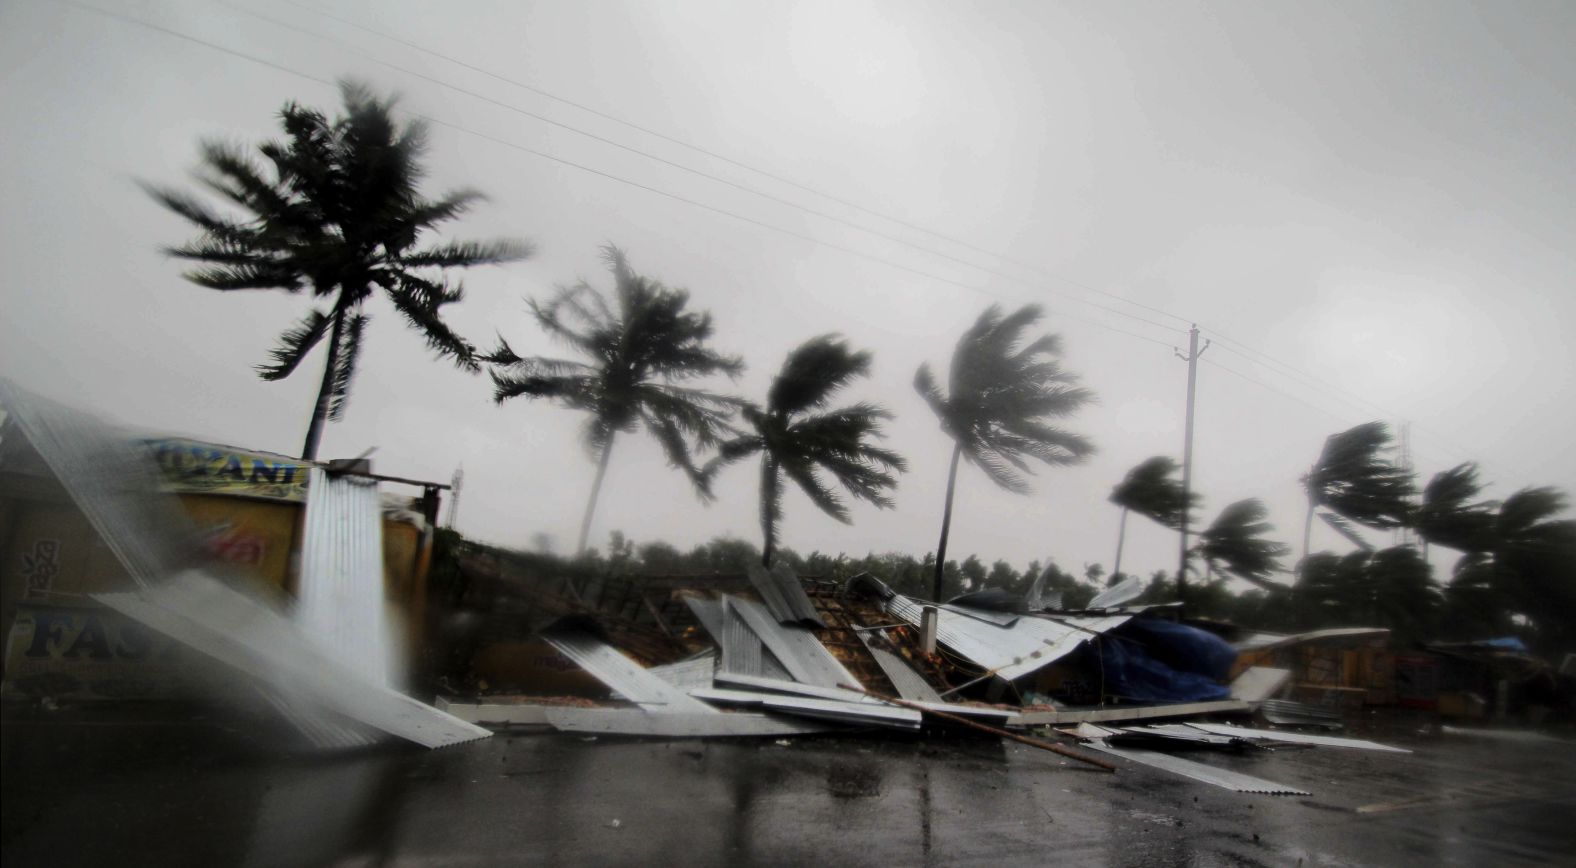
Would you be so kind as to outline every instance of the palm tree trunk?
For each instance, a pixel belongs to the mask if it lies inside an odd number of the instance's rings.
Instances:
[[[1124,507],[1122,511],[1119,527],[1119,535],[1112,573],[1113,581],[1120,576],[1120,568],[1125,538],[1125,528],[1128,516],[1129,509]]]
[[[959,443],[955,448],[950,465],[945,501],[943,521],[937,553],[933,581],[933,601],[941,602],[946,553],[951,520],[957,470],[963,447]]]
[[[1310,497],[1305,519],[1302,549],[1302,556],[1297,565],[1296,575],[1299,580],[1302,576],[1309,553],[1311,541],[1311,530],[1315,507],[1314,501]]]
[[[763,535],[762,566],[769,569],[772,564],[772,558],[774,553],[775,527],[778,520],[777,508],[778,502],[778,469],[776,463],[768,456],[763,456],[762,463],[760,518]]]
[[[312,461],[316,459],[323,428],[332,405],[333,387],[336,371],[338,366],[340,347],[346,312],[336,307],[321,384],[302,450],[301,458],[306,461]]]
[[[615,434],[610,432],[599,459],[597,471],[581,525],[577,545],[577,558],[583,556],[586,551],[588,538],[593,516],[607,468]]]

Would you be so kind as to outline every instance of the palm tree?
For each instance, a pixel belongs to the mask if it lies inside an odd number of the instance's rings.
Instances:
[[[954,440],[940,539],[934,568],[933,595],[940,600],[959,458],[965,457],[1002,488],[1023,495],[1031,490],[1025,475],[1033,473],[1025,457],[1055,466],[1077,463],[1093,452],[1093,444],[1082,436],[1053,426],[1045,420],[1069,416],[1094,398],[1090,391],[1075,385],[1077,378],[1059,365],[1060,341],[1050,334],[1022,345],[1023,332],[1043,316],[1039,306],[1028,305],[1007,316],[993,304],[959,340],[951,362],[948,394],[943,394],[927,362],[917,369],[914,385],[939,418],[943,431]]]
[[[1507,497],[1501,506],[1496,526],[1495,564],[1509,581],[1509,599],[1521,613],[1529,618],[1537,629],[1539,644],[1550,650],[1567,649],[1576,641],[1576,577],[1576,520],[1556,518],[1568,508],[1566,494],[1551,487],[1530,487],[1522,489]]]
[[[584,554],[590,527],[616,435],[643,428],[660,443],[671,465],[685,471],[703,500],[711,497],[707,478],[691,457],[692,445],[703,448],[717,445],[729,429],[726,422],[740,403],[735,399],[678,384],[721,373],[735,378],[745,367],[738,357],[719,354],[707,344],[714,331],[709,313],[687,311],[688,293],[633,272],[621,250],[609,244],[601,250],[616,282],[611,300],[584,282],[560,289],[547,304],[529,301],[530,312],[545,332],[587,357],[590,363],[542,356],[520,357],[500,336],[498,348],[483,359],[491,364],[497,403],[519,396],[547,399],[565,407],[590,413],[582,438],[598,466],[580,529],[576,553]]]
[[[1424,543],[1442,545],[1465,554],[1488,551],[1494,547],[1498,502],[1478,499],[1483,487],[1478,478],[1478,465],[1471,461],[1433,475],[1423,491],[1422,501],[1415,515],[1414,526]]]
[[[1185,499],[1190,509],[1198,504],[1200,498],[1194,493],[1184,494],[1180,480],[1174,477],[1180,467],[1176,461],[1166,456],[1154,456],[1136,465],[1112,491],[1109,500],[1122,508],[1117,549],[1112,573],[1115,578],[1120,572],[1128,512],[1133,511],[1173,530],[1180,530],[1183,513],[1183,504]]]
[[[1318,460],[1302,481],[1309,502],[1303,540],[1303,561],[1308,557],[1312,520],[1316,510],[1323,508],[1321,515],[1342,533],[1361,542],[1345,525],[1348,521],[1376,529],[1390,529],[1408,524],[1411,518],[1414,489],[1411,472],[1390,462],[1383,457],[1392,440],[1387,426],[1380,422],[1369,422],[1328,437]]]
[[[1270,581],[1270,576],[1282,571],[1281,559],[1292,551],[1288,545],[1266,538],[1274,526],[1267,522],[1268,511],[1259,499],[1246,499],[1227,505],[1208,528],[1201,533],[1199,543],[1192,549],[1203,558],[1210,572],[1217,568],[1268,590],[1285,590],[1282,586]]]
[[[761,559],[763,566],[771,567],[782,513],[782,476],[792,480],[818,508],[845,524],[851,521],[847,506],[821,475],[823,471],[852,496],[887,509],[893,505],[887,494],[898,483],[891,471],[906,471],[904,458],[871,442],[882,437],[881,425],[891,414],[874,404],[860,403],[833,410],[825,409],[835,393],[854,379],[869,375],[871,353],[853,351],[835,334],[810,339],[789,354],[769,390],[765,408],[746,404],[741,413],[753,430],[721,444],[718,455],[707,467],[707,474],[758,453],[761,457],[760,519],[764,542]]]
[[[286,138],[257,146],[265,162],[258,163],[242,148],[218,142],[203,143],[199,183],[242,215],[223,214],[198,197],[168,188],[143,185],[156,200],[203,231],[195,241],[165,250],[169,255],[202,264],[183,275],[194,284],[222,291],[278,289],[294,293],[306,289],[321,303],[282,335],[269,363],[257,367],[263,380],[280,381],[293,373],[312,349],[327,340],[327,358],[301,457],[315,459],[325,420],[338,420],[345,410],[368,318],[362,306],[379,289],[433,350],[467,371],[479,370],[474,347],[443,322],[440,308],[462,300],[462,286],[448,283],[444,270],[517,260],[529,254],[529,245],[515,241],[417,243],[439,224],[461,215],[482,196],[473,190],[453,191],[431,200],[420,193],[427,128],[419,121],[401,123],[393,117],[394,98],[380,99],[359,83],[341,83],[345,115],[330,120],[318,111],[289,102],[280,114]]]

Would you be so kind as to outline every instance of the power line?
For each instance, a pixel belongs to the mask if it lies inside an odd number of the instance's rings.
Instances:
[[[1309,373],[1223,334],[1217,329],[1206,329],[1218,340],[1225,349],[1247,360],[1275,369],[1287,376],[1303,380],[1305,384],[1321,389],[1353,406],[1366,408],[1365,412],[1375,412],[1383,417],[1400,418],[1399,414],[1333,385]],[[1471,457],[1472,451],[1424,425],[1412,421],[1413,426],[1443,446],[1463,457]]]
[[[428,122],[570,167],[753,225],[860,258],[978,294],[1015,301],[1027,301],[1028,299],[1011,297],[858,250],[696,200],[683,195],[635,181],[592,167],[434,117],[417,113],[411,114]],[[316,83],[331,87],[336,86],[333,81],[306,73],[269,60],[144,20],[122,15],[72,0],[64,0],[68,5],[124,23],[152,30]],[[1337,398],[1343,398],[1343,391],[1289,365],[1224,335],[1214,328],[1207,330],[1229,350],[1251,362],[1280,367],[1278,373],[1307,381],[1332,393]],[[1164,347],[1175,345],[1150,336],[1127,330],[1061,310],[1051,310],[1063,317]],[[1327,409],[1297,397],[1283,390],[1213,361],[1205,360],[1209,364],[1257,385],[1275,392],[1344,422],[1348,421]],[[534,117],[541,117],[515,107],[390,64],[384,64],[393,68],[524,114]],[[1061,293],[1056,293],[1072,300],[1147,324],[1170,329],[1166,325]],[[1395,416],[1386,409],[1346,393],[1344,400],[1355,405],[1367,404],[1383,416]],[[652,156],[656,160],[735,186],[739,185]],[[1027,284],[1027,282],[962,260],[956,260],[964,264]],[[591,137],[637,153],[646,154],[637,150],[587,133],[582,133]],[[291,29],[296,29],[254,13],[246,12],[263,20]],[[803,210],[841,222],[847,222],[809,209]],[[547,122],[580,132],[571,127],[543,118]],[[1098,290],[1091,290],[1125,301],[1118,296]],[[1258,361],[1248,353],[1255,354],[1265,361]],[[795,207],[803,207],[783,200],[778,200]],[[1471,454],[1458,446],[1457,451],[1466,454]],[[1176,316],[1163,311],[1158,311],[1167,316]],[[770,198],[776,198],[766,194],[758,194]],[[848,224],[861,229],[857,224]]]
[[[699,201],[680,194],[632,180],[543,151],[427,115],[412,113],[413,117],[516,150],[741,221],[909,273],[985,296],[1017,301],[1029,301],[1022,298],[1013,298],[881,257]],[[69,5],[125,23],[143,27],[333,88],[334,82],[318,77],[178,31],[138,19],[113,13],[73,0],[65,0]],[[1125,330],[1062,310],[1055,313],[1069,319],[1164,346],[1170,345],[1161,340]]]
[[[345,48],[349,53],[396,71],[498,107],[679,170],[868,234],[977,270],[1101,310],[1161,328],[1172,329],[1170,325],[1088,300],[1068,293],[1042,287],[1021,277],[944,252],[846,219],[714,174],[670,160],[633,146],[582,129],[409,68],[379,58],[358,49],[341,40],[290,24],[221,0],[216,0],[217,5],[279,27]],[[1116,299],[1121,297],[1101,290],[1090,290]]]
[[[391,34],[292,0],[284,0],[290,5],[439,59],[645,134],[809,193],[860,212],[959,246],[998,260],[1014,264],[1054,280],[1171,318],[1183,324],[1189,324],[1188,319],[1161,309],[1055,274],[1040,266],[980,247],[963,240],[870,208],[819,189],[602,111],[521,81],[511,78]],[[986,269],[968,262],[973,267]]]

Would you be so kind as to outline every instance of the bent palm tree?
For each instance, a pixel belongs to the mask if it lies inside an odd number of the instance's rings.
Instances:
[[[588,357],[590,363],[542,356],[520,357],[500,336],[499,347],[487,356],[498,404],[518,396],[547,399],[565,407],[590,413],[582,439],[597,462],[597,471],[580,529],[576,553],[583,554],[616,434],[643,429],[660,443],[671,465],[684,471],[704,500],[711,497],[707,479],[691,458],[691,441],[700,448],[717,445],[738,400],[677,384],[720,373],[735,376],[744,369],[740,358],[719,354],[708,345],[713,329],[709,313],[687,311],[688,293],[635,273],[618,247],[604,246],[602,254],[616,280],[611,302],[584,282],[560,289],[547,304],[529,301],[531,313],[545,332]]]
[[[1190,510],[1198,504],[1199,496],[1195,493],[1184,494],[1181,482],[1174,475],[1179,469],[1177,462],[1167,456],[1154,456],[1136,465],[1112,491],[1108,500],[1122,508],[1113,576],[1119,573],[1125,538],[1125,530],[1128,512],[1135,512],[1173,530],[1180,530],[1185,499]]]
[[[1389,449],[1391,440],[1387,426],[1377,421],[1360,425],[1328,437],[1318,460],[1302,480],[1308,503],[1303,540],[1303,561],[1308,557],[1312,522],[1316,510],[1323,508],[1322,518],[1361,546],[1363,541],[1346,527],[1347,521],[1377,529],[1390,529],[1406,525],[1411,519],[1414,488],[1411,472],[1385,459],[1383,453]]]
[[[1270,576],[1282,570],[1281,559],[1292,551],[1288,545],[1266,538],[1275,527],[1266,521],[1269,512],[1260,500],[1251,498],[1232,503],[1224,508],[1212,524],[1200,534],[1200,541],[1192,550],[1202,557],[1211,572],[1218,569],[1269,590],[1284,590],[1281,586],[1270,581]]]
[[[1467,462],[1434,475],[1423,490],[1422,501],[1415,515],[1414,526],[1425,544],[1437,544],[1465,553],[1488,551],[1494,547],[1498,502],[1477,499],[1483,490],[1478,478],[1478,465],[1474,462]]]
[[[1021,346],[1024,331],[1041,318],[1041,308],[1030,304],[1005,317],[999,306],[991,305],[958,341],[951,363],[948,392],[944,395],[927,363],[917,369],[914,385],[940,419],[942,429],[956,443],[950,465],[942,526],[934,570],[933,597],[940,600],[959,458],[965,457],[1002,488],[1022,495],[1031,491],[1025,476],[1033,473],[1025,457],[1053,466],[1077,463],[1095,450],[1091,442],[1082,436],[1050,425],[1046,419],[1070,416],[1094,397],[1089,390],[1076,386],[1076,377],[1059,365],[1060,341],[1048,334]]]
[[[315,459],[325,421],[342,418],[369,317],[361,309],[379,289],[433,350],[469,371],[479,370],[474,347],[443,322],[440,308],[462,300],[462,286],[448,283],[443,270],[506,262],[528,256],[529,246],[518,241],[450,242],[417,247],[426,233],[467,211],[482,195],[472,190],[454,191],[430,201],[418,192],[427,127],[419,121],[400,124],[393,116],[394,99],[378,99],[365,86],[341,83],[345,114],[334,119],[291,102],[280,113],[286,140],[260,144],[261,166],[239,147],[213,142],[204,143],[198,182],[245,216],[238,219],[215,210],[199,198],[172,189],[143,185],[157,201],[203,230],[197,240],[165,251],[172,256],[204,264],[184,275],[190,282],[220,291],[280,289],[294,293],[306,288],[323,304],[282,334],[270,362],[257,368],[262,379],[275,382],[291,375],[313,348],[327,340],[327,359],[301,457]]]
[[[741,414],[754,430],[721,444],[718,455],[707,467],[708,477],[721,467],[761,453],[760,519],[763,536],[762,565],[771,567],[782,510],[782,477],[786,475],[824,512],[846,524],[852,522],[846,505],[821,475],[823,471],[852,496],[886,509],[893,505],[887,494],[898,482],[890,471],[906,471],[904,458],[871,442],[882,437],[881,425],[891,414],[874,404],[860,403],[833,410],[825,409],[834,393],[856,378],[868,375],[872,354],[853,351],[835,334],[810,339],[790,353],[770,388],[765,408],[746,404]]]

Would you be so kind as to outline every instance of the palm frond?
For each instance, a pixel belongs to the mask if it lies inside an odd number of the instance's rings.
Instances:
[[[404,267],[438,267],[443,268],[480,266],[521,260],[534,253],[534,246],[524,242],[508,240],[496,240],[485,242],[466,241],[462,242],[448,242],[398,256],[398,260]]]
[[[348,404],[351,386],[356,370],[365,326],[369,318],[361,313],[349,315],[342,331],[338,355],[332,381],[330,405],[328,419],[335,420],[342,418],[343,413]]]
[[[300,364],[306,355],[320,342],[331,326],[333,319],[314,308],[308,316],[280,335],[279,346],[269,352],[273,362],[257,366],[258,375],[266,381],[277,381],[288,377]]]
[[[873,356],[867,351],[853,351],[839,335],[829,334],[812,338],[792,351],[769,388],[767,406],[775,413],[794,414],[826,406],[832,395],[860,377],[868,375]]]
[[[458,300],[460,289],[428,281],[401,271],[396,277],[397,285],[386,293],[396,308],[426,341],[429,347],[442,356],[450,357],[461,369],[472,371],[480,370],[474,346],[454,332],[442,319],[440,307]]]
[[[1411,501],[1415,492],[1410,472],[1385,459],[1385,454],[1390,448],[1391,438],[1388,428],[1379,421],[1357,426],[1329,437],[1316,464],[1304,480],[1312,504],[1325,507],[1353,522],[1381,530],[1405,525],[1411,521]]]

